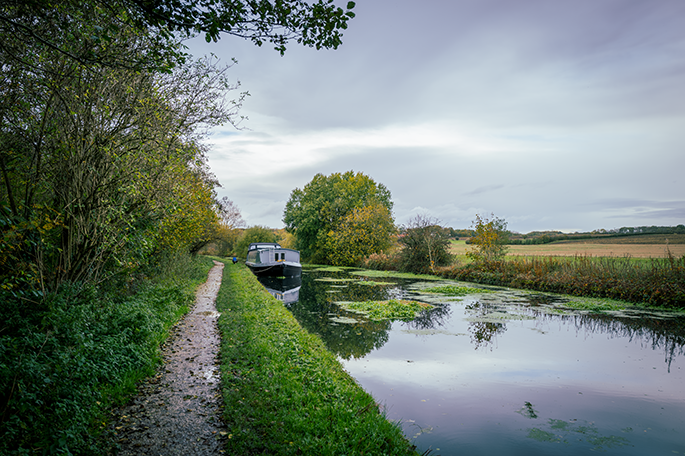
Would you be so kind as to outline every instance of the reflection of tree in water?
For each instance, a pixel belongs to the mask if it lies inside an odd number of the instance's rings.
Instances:
[[[488,321],[487,315],[491,313],[495,310],[491,305],[482,303],[479,300],[473,303],[465,306],[465,310],[469,313],[471,321],[468,330],[471,335],[471,342],[475,345],[475,349],[488,346],[492,344],[494,338],[498,335],[506,331],[506,324],[499,322]]]
[[[452,311],[450,306],[439,304],[432,304],[436,306],[421,312],[417,318],[409,322],[405,322],[404,324],[408,329],[417,330],[435,329],[445,325],[447,320],[450,318]]]
[[[358,315],[341,310],[335,301],[355,301],[386,300],[393,291],[391,286],[380,286],[356,284],[352,281],[328,282],[314,280],[318,278],[349,279],[349,274],[331,272],[323,273],[311,272],[302,275],[302,287],[300,291],[299,302],[289,306],[290,310],[305,329],[320,336],[330,351],[345,359],[364,357],[370,351],[382,347],[387,341],[391,323],[387,321],[378,322],[368,321]],[[355,319],[359,323],[334,323],[330,318],[335,315]]]
[[[305,329],[321,337],[328,349],[344,359],[361,358],[373,350],[381,348],[388,340],[392,323],[388,321],[370,321],[362,316],[341,309],[335,302],[350,301],[383,301],[391,299],[401,299],[404,294],[403,289],[396,285],[372,285],[359,283],[360,277],[347,281],[351,276],[344,272],[309,272],[302,275],[302,286],[299,297],[299,302],[288,306],[291,311]],[[430,329],[443,324],[444,320],[448,318],[450,311],[448,306],[439,306],[422,313],[414,322],[404,323],[411,328]],[[330,319],[334,316],[356,319],[358,323],[336,323]],[[329,281],[320,281],[315,279],[327,278]],[[336,279],[341,281],[330,281],[330,279]]]
[[[639,318],[595,313],[564,315],[551,314],[534,310],[534,316],[543,321],[548,320],[560,320],[573,323],[577,331],[584,331],[588,333],[604,333],[613,338],[617,337],[626,338],[630,341],[637,341],[649,344],[653,350],[663,350],[669,373],[671,364],[675,357],[685,354],[685,317],[664,318],[650,315],[646,313],[639,316]]]

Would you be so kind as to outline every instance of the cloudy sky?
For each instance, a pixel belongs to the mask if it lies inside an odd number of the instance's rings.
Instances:
[[[491,214],[508,220],[510,229],[524,233],[536,230],[589,231],[604,227],[685,224],[685,2],[681,0],[422,0],[359,0],[340,49],[319,51],[291,44],[283,58],[268,45],[260,48],[230,36],[208,45],[197,39],[187,44],[195,56],[212,52],[224,61],[239,60],[230,73],[250,94],[241,113],[249,118],[240,132],[230,126],[212,131],[210,165],[222,184],[219,194],[237,203],[248,225],[282,226],[283,209],[293,189],[305,186],[317,173],[360,171],[391,190],[397,224],[405,224],[416,213],[428,214],[450,227],[468,228],[476,214]]]

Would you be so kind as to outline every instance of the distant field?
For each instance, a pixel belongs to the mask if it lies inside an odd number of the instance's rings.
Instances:
[[[599,238],[593,239],[559,241],[559,243],[579,243],[608,244],[667,244],[671,245],[676,244],[685,244],[685,234],[672,234],[668,235],[662,234],[654,234],[652,235],[626,236],[620,237]]]
[[[510,245],[508,255],[531,256],[567,256],[584,255],[596,257],[617,257],[630,256],[636,258],[664,257],[666,253],[666,243],[643,244],[639,243],[616,243],[616,238],[609,239],[578,241],[565,241],[557,243],[538,245]],[[451,254],[463,255],[472,249],[471,245],[466,245],[464,241],[452,241]],[[670,237],[676,237],[680,235],[669,236],[669,243],[668,247],[674,256],[679,257],[685,255],[685,243],[671,244]],[[631,238],[618,238],[622,240]],[[607,242],[614,241],[614,243]]]

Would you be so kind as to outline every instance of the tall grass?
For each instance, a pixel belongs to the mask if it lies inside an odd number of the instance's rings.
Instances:
[[[444,277],[483,283],[582,296],[612,298],[632,302],[667,307],[685,307],[685,257],[677,258],[670,256],[666,258],[657,258],[646,261],[636,261],[627,257],[618,258],[604,257],[574,256],[576,257],[509,257],[506,261],[485,263],[473,263],[461,266],[453,266],[441,269],[439,274]]]
[[[134,287],[125,280],[107,289],[93,285],[73,283],[63,286],[40,302],[21,301],[4,296],[0,312],[0,455],[27,454],[105,454],[110,445],[104,436],[109,408],[132,392],[136,381],[152,373],[159,358],[159,344],[166,338],[169,329],[192,304],[194,287],[206,278],[212,261],[204,258],[191,261],[184,257],[171,258],[156,271],[153,278],[137,280]]]

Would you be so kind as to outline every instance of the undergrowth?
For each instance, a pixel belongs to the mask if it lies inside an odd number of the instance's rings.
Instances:
[[[204,257],[192,262],[178,256],[156,270],[154,279],[140,279],[134,287],[124,281],[108,287],[74,283],[62,287],[39,302],[13,300],[4,295],[0,313],[0,450],[1,455],[28,454],[103,454],[110,449],[110,441],[105,434],[107,415],[112,406],[124,400],[134,390],[135,382],[152,373],[159,360],[159,345],[166,338],[169,329],[192,304],[195,286],[204,281],[212,262]]]
[[[229,429],[227,454],[332,455],[409,455],[416,454],[398,426],[386,420],[371,396],[355,383],[319,338],[306,332],[287,309],[267,292],[248,269],[239,265],[227,265],[216,306],[222,314],[219,325],[222,336],[222,383],[226,409],[224,417]]]

